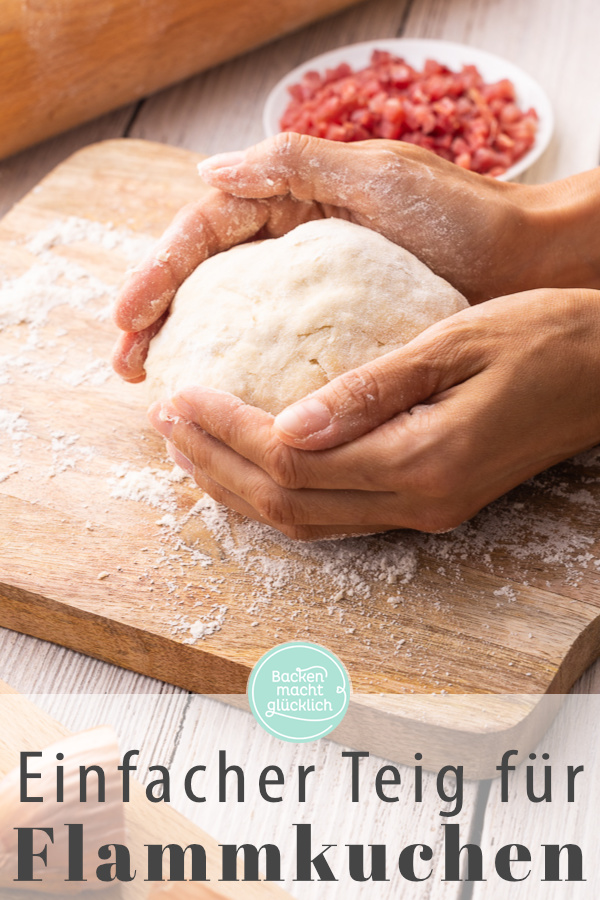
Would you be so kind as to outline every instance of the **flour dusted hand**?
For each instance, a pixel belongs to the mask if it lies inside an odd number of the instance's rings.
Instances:
[[[238,512],[303,539],[398,528],[437,531],[451,529],[521,481],[600,441],[600,262],[597,239],[600,210],[600,169],[551,185],[532,186],[502,183],[467,172],[421,149],[401,142],[367,141],[348,145],[283,133],[247,151],[213,158],[202,165],[200,174],[217,190],[185,209],[125,285],[115,311],[115,322],[125,331],[115,351],[114,368],[128,381],[143,381],[145,353],[181,283],[207,258],[249,239],[277,239],[306,222],[334,217],[362,226],[407,249],[461,291],[471,304],[426,329],[407,343],[345,372],[275,415],[228,393],[197,385],[149,409],[150,421],[166,439],[173,459],[192,475],[201,489]],[[371,333],[361,306],[357,330]],[[346,344],[351,342],[350,329],[338,326]],[[281,407],[272,398],[262,406],[275,410]],[[343,269],[355,272],[353,256]],[[289,351],[294,366],[299,354]]]
[[[547,467],[600,441],[600,405],[599,401],[600,291],[546,291],[516,294],[465,309],[427,329],[409,343],[331,381],[314,394],[282,411],[277,418],[226,393],[199,387],[188,389],[150,410],[151,423],[168,439],[172,456],[208,494],[242,514],[274,526],[291,537],[305,539],[405,527],[434,532],[454,528],[487,503]]]
[[[587,278],[594,270],[594,253],[584,235],[573,231],[573,214],[565,209],[565,243],[554,228],[556,201],[546,187],[504,183],[469,172],[421,148],[398,141],[374,140],[347,144],[294,134],[281,134],[241,153],[227,154],[205,160],[200,167],[201,177],[215,189],[183,208],[149,254],[127,277],[114,310],[114,321],[123,332],[115,350],[113,364],[118,374],[131,383],[145,380],[144,364],[149,342],[162,325],[163,318],[182,283],[207,258],[248,240],[280,237],[304,222],[325,218],[340,218],[361,225],[404,247],[474,303],[500,295],[543,286],[593,286]],[[564,195],[558,190],[559,208],[564,209]]]
[[[345,372],[400,347],[434,323],[469,306],[462,295],[410,253],[372,230],[335,218],[304,223],[281,238],[237,246],[202,263],[178,291],[168,319],[150,345],[146,368],[151,399],[167,399],[186,387],[202,385],[228,391],[247,403],[275,414]]]

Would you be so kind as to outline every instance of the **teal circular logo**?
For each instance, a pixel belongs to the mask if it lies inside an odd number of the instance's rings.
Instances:
[[[336,728],[345,716],[349,703],[351,686],[348,674],[343,664],[335,654],[314,642],[294,641],[277,646],[263,655],[253,668],[248,685],[248,696],[251,709],[256,719],[267,732],[285,741],[294,742],[308,742],[324,737]]]

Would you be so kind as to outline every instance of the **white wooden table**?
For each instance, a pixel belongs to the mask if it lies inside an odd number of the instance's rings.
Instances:
[[[58,163],[85,144],[108,138],[133,137],[165,142],[210,154],[245,146],[262,139],[261,110],[267,91],[287,70],[313,55],[342,44],[380,37],[399,36],[441,38],[472,44],[507,57],[532,73],[548,91],[556,111],[556,135],[547,153],[524,177],[529,182],[547,181],[593,167],[600,163],[600,56],[596,47],[600,26],[599,0],[424,0],[373,0],[129,107],[117,111],[0,163],[0,214],[6,211]],[[238,747],[242,758],[274,759],[285,769],[308,757],[305,746],[277,746],[246,714],[210,701],[192,701],[184,692],[31,638],[0,630],[0,677],[25,694],[40,691],[57,694],[43,699],[44,705],[73,729],[93,724],[85,692],[106,695],[138,693],[146,695],[137,717],[111,696],[106,699],[104,710],[124,735],[145,733],[149,754],[166,762],[183,757],[199,744],[223,741],[232,752]],[[486,836],[502,824],[503,810],[482,785],[469,787],[461,820],[465,837]],[[504,898],[507,894],[489,884],[477,886],[471,895],[468,886],[437,882],[409,887],[396,881],[389,887],[379,887],[377,897],[482,898]],[[370,828],[393,827],[399,843],[408,843],[419,826],[414,818],[404,820],[375,804],[363,803],[360,808],[362,840]],[[326,890],[290,886],[296,897],[361,898],[366,888],[339,883]],[[342,804],[331,810],[326,796],[311,810],[331,822],[330,833],[336,834],[336,823],[351,823],[352,809]],[[237,837],[229,808],[211,810],[210,829],[217,837]],[[600,666],[598,662],[575,686],[574,692],[600,693]],[[334,783],[341,777],[332,755],[323,747],[314,751],[329,770]],[[272,816],[254,836],[264,840],[278,827]],[[570,897],[559,884],[555,892],[547,885],[540,897]],[[167,711],[174,721],[171,730],[164,720]]]

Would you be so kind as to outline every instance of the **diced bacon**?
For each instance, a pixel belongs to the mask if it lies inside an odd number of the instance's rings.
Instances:
[[[413,81],[417,73],[410,67],[403,63],[390,66],[390,81],[396,88],[405,88]]]
[[[387,51],[374,50],[368,67],[355,71],[345,62],[322,73],[306,71],[300,83],[289,87],[290,101],[280,121],[281,129],[347,142],[379,138],[405,141],[428,149],[466,169],[493,176],[500,175],[532,148],[539,123],[535,109],[521,110],[515,100],[514,85],[507,78],[487,85],[475,65],[465,65],[460,72],[454,72],[434,60],[427,60],[421,72]]]
[[[375,136],[381,138],[395,140],[399,139],[401,132],[401,125],[389,120],[383,119],[376,127],[375,132]]]
[[[462,167],[466,169],[471,169],[471,160],[472,162],[471,153],[465,152],[460,154],[455,157],[454,161],[457,165]]]
[[[481,92],[487,102],[497,99],[505,101],[514,101],[515,97],[514,87],[511,81],[507,79],[504,79],[494,84],[486,85],[482,85]]]
[[[405,117],[403,105],[401,98],[397,97],[390,97],[385,101],[383,109],[383,118],[387,121],[397,124],[401,124]]]

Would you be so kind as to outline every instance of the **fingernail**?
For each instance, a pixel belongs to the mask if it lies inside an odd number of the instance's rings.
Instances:
[[[245,160],[246,153],[242,151],[234,151],[236,152],[223,153],[212,156],[198,164],[198,171],[201,176],[203,173],[221,169],[235,168]]]
[[[172,406],[158,402],[152,405],[148,411],[148,419],[155,429],[162,435],[167,438],[171,437],[174,425],[181,419]]]
[[[195,412],[192,406],[184,397],[178,395],[172,398],[172,404],[179,416],[184,419],[190,422],[193,422],[195,417]]]
[[[167,451],[169,456],[174,462],[178,466],[184,471],[189,474],[192,475],[194,471],[194,466],[192,462],[179,451],[175,447],[174,445],[168,442],[167,445]]]
[[[331,412],[325,405],[315,398],[310,398],[287,408],[275,418],[275,425],[277,429],[287,436],[295,438],[305,438],[324,430],[331,424]]]

